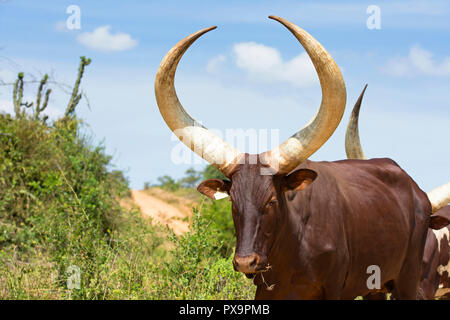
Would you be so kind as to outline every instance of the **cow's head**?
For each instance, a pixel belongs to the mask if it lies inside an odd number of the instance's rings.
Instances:
[[[260,163],[251,164],[251,156],[245,153],[246,163],[238,166],[230,175],[230,180],[214,179],[204,181],[197,187],[198,191],[213,199],[217,199],[229,195],[232,202],[232,212],[237,238],[236,248],[233,263],[235,270],[245,273],[249,277],[268,268],[268,256],[274,242],[279,233],[277,232],[284,221],[286,214],[285,191],[297,191],[305,189],[317,176],[316,172],[308,169],[299,169],[289,174],[264,175],[266,167]]]
[[[438,230],[447,226],[450,225],[450,205],[448,205],[438,210],[430,216],[430,221],[429,225],[431,229]]]
[[[301,28],[281,18],[271,16],[271,18],[280,22],[297,38],[311,58],[317,72],[322,89],[322,103],[316,115],[307,125],[276,148],[258,155],[243,154],[200,124],[185,111],[178,99],[174,87],[174,79],[176,68],[182,56],[191,44],[202,35],[216,27],[203,29],[185,38],[172,48],[163,60],[157,73],[155,84],[155,93],[160,112],[171,130],[192,150],[220,170],[230,180],[213,179],[202,182],[198,188],[200,192],[214,199],[219,199],[230,194],[237,237],[237,242],[234,263],[236,270],[249,274],[253,274],[266,268],[268,256],[286,210],[283,195],[287,190],[303,190],[316,178],[316,173],[306,169],[293,170],[323,145],[332,134],[338,125],[344,112],[346,101],[346,92],[344,80],[338,67],[330,55],[314,38]]]

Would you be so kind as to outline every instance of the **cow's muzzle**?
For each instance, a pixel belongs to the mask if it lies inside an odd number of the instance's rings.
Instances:
[[[265,269],[265,267],[262,263],[263,258],[262,260],[261,256],[255,253],[251,254],[243,257],[237,254],[235,254],[233,261],[233,265],[235,270],[239,272],[241,272],[247,275],[254,274]]]

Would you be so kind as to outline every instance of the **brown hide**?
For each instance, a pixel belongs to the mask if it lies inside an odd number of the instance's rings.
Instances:
[[[373,292],[367,288],[367,267],[377,265],[381,271],[381,290],[391,290],[397,299],[416,299],[421,274],[420,269],[431,207],[426,195],[406,173],[391,159],[374,159],[364,161],[358,160],[345,160],[333,162],[320,162],[306,161],[288,176],[264,176],[260,174],[261,164],[244,164],[236,168],[232,174],[230,194],[237,237],[235,268],[254,278],[254,282],[257,286],[256,299],[350,299]],[[298,185],[305,184],[305,170],[316,172],[317,178],[310,177],[303,190],[298,191],[290,186],[293,174],[298,171],[301,177]],[[199,191],[207,189],[208,180],[199,185]]]

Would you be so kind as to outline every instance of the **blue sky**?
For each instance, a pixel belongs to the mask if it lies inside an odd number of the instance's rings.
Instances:
[[[103,141],[117,168],[124,169],[134,188],[141,188],[145,181],[156,182],[157,177],[166,174],[179,178],[191,164],[174,164],[170,155],[179,142],[172,137],[159,112],[155,101],[153,82],[159,63],[170,48],[184,37],[202,28],[216,24],[218,28],[199,39],[183,57],[177,72],[176,85],[179,98],[190,114],[209,128],[221,130],[236,128],[249,129],[278,129],[281,142],[307,123],[317,110],[321,97],[317,78],[303,49],[285,28],[266,16],[273,14],[286,18],[308,31],[328,49],[342,70],[347,86],[347,109],[341,124],[332,137],[311,159],[316,160],[337,160],[345,158],[344,139],[346,125],[350,111],[365,83],[369,84],[363,103],[360,120],[360,134],[366,157],[390,157],[399,163],[425,191],[450,181],[448,166],[450,157],[450,3],[446,1],[228,1],[224,2],[196,1],[37,1],[0,0],[0,80],[9,84],[19,71],[25,71],[27,80],[49,73],[53,80],[72,86],[81,54],[94,60],[87,68],[82,87],[89,99],[90,109],[84,100],[76,111],[89,125],[86,129],[98,142]],[[55,87],[48,112],[52,118],[63,112],[69,96],[63,89]],[[70,5],[78,5],[81,13],[81,29],[67,30],[66,22],[70,15],[66,11]],[[371,4],[380,8],[380,29],[368,29],[366,23],[371,14],[366,11]],[[11,111],[11,86],[0,86],[0,110]],[[34,97],[36,89],[31,83],[26,88],[28,97]],[[197,160],[193,166],[200,170],[206,163]]]

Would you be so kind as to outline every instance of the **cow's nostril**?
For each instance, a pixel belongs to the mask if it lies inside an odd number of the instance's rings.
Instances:
[[[256,272],[260,261],[260,258],[258,254],[253,253],[253,254],[242,257],[243,256],[235,255],[235,257],[233,263],[234,268],[236,271],[240,271],[246,273],[252,273]]]

